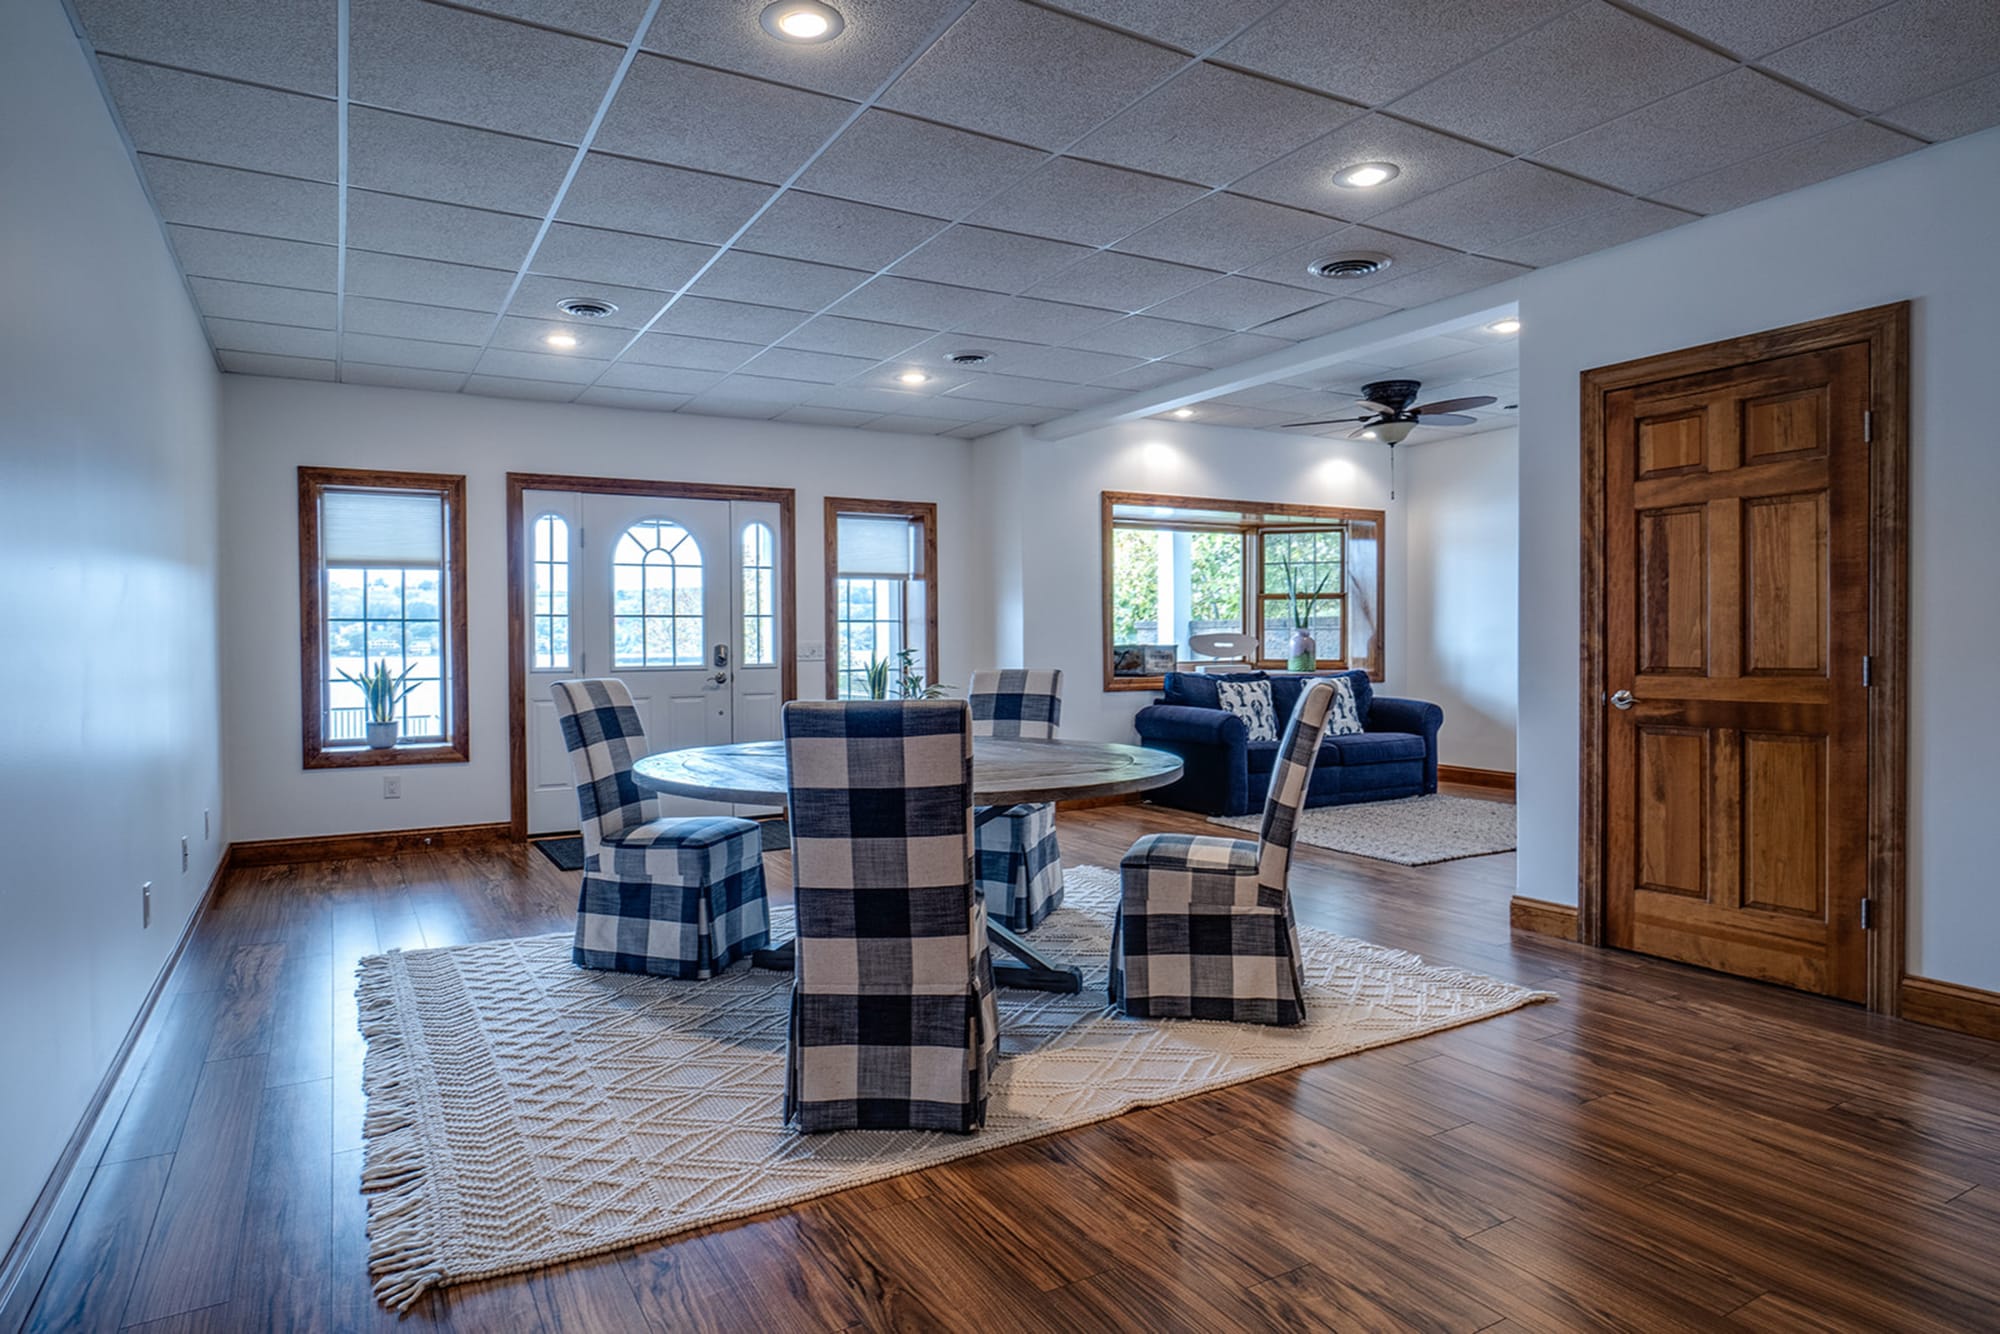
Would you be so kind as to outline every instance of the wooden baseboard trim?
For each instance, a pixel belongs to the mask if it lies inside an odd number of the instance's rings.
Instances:
[[[1900,983],[1900,1012],[1903,1019],[2000,1041],[2000,993],[1924,977],[1905,976]]]
[[[513,840],[511,823],[507,822],[477,824],[258,841],[233,844],[232,855],[236,866],[255,866],[398,855],[414,851],[431,850]]]
[[[1451,782],[1512,792],[1516,786],[1516,776],[1513,772],[1470,767],[1439,764],[1438,775],[1440,782]]]
[[[232,846],[225,844],[213,875],[156,978],[28,1216],[0,1262],[0,1331],[22,1328],[119,1119],[136,1081],[126,1081],[127,1068],[137,1075],[132,1059],[162,993],[234,862]]]
[[[1578,911],[1574,905],[1564,905],[1522,896],[1515,896],[1509,901],[1510,928],[1573,942],[1577,939]]]
[[[1139,794],[1124,794],[1110,796],[1084,797],[1056,802],[1058,811],[1075,811],[1101,808],[1105,807],[1140,804],[1141,798]]]

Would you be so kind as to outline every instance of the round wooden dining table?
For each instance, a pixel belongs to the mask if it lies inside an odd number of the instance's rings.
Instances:
[[[973,785],[976,817],[1014,805],[1128,795],[1169,784],[1182,775],[1182,759],[1167,752],[1122,743],[1024,740],[975,737]],[[763,741],[681,749],[647,756],[634,763],[633,778],[639,786],[666,795],[765,806],[785,806],[788,794],[788,771],[783,741]],[[990,942],[1015,961],[995,964],[995,983],[1012,987],[1073,993],[1082,989],[1079,969],[1043,958],[1021,934],[989,922]],[[790,967],[790,942],[758,955],[759,967]]]

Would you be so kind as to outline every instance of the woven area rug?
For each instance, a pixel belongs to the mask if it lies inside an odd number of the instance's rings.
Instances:
[[[1307,809],[1300,817],[1297,839],[1315,847],[1411,866],[1511,851],[1516,848],[1516,811],[1513,803],[1441,794],[1390,801]],[[1211,817],[1209,822],[1255,835],[1261,825],[1260,813],[1241,817]]]
[[[1069,870],[1065,904],[1034,932],[1037,946],[1084,969],[1080,996],[1001,990],[1002,1056],[984,1130],[968,1137],[929,1132],[855,1132],[805,1137],[780,1126],[790,975],[738,966],[714,981],[688,982],[574,969],[567,934],[368,957],[360,963],[359,1008],[367,1045],[364,1191],[369,1195],[370,1266],[379,1300],[406,1310],[426,1289],[575,1259],[784,1205],[1307,1064],[1443,1030],[1554,997],[1322,931],[1302,928],[1309,1022],[1292,1030],[1199,1021],[1137,1021],[1118,1016],[1104,1002],[1110,924],[1119,891],[1115,872],[1088,866]],[[790,935],[790,908],[774,909],[776,935]]]

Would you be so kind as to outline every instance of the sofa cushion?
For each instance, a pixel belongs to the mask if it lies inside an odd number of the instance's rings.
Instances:
[[[1169,672],[1163,678],[1163,704],[1214,709],[1222,708],[1217,687],[1220,682],[1244,682],[1270,679],[1262,672],[1216,674]],[[1276,712],[1280,721],[1289,720],[1290,708],[1296,703],[1297,691],[1295,686],[1291,698]]]
[[[1309,673],[1272,673],[1269,677],[1273,694],[1274,711],[1281,728],[1288,721],[1307,682],[1314,679],[1346,678],[1354,696],[1356,716],[1363,727],[1367,726],[1373,686],[1364,670],[1350,670],[1339,672]]]
[[[1409,761],[1424,762],[1428,753],[1425,737],[1405,733],[1383,732],[1349,734],[1329,737],[1323,742],[1320,763],[1336,762],[1348,767]]]
[[[1277,741],[1278,734],[1269,682],[1265,680],[1251,681],[1221,681],[1217,685],[1219,700],[1224,710],[1243,720],[1249,740],[1253,742]]]

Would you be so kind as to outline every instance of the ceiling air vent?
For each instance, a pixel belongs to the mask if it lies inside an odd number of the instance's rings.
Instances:
[[[945,360],[950,364],[962,366],[975,366],[984,364],[989,360],[990,354],[984,351],[976,350],[967,350],[947,354]]]
[[[603,319],[614,313],[618,308],[614,303],[594,298],[568,298],[557,302],[557,309],[567,315],[582,319]]]
[[[1314,261],[1307,266],[1308,273],[1316,277],[1339,280],[1360,278],[1378,273],[1388,268],[1393,262],[1391,256],[1378,252],[1348,252]]]

